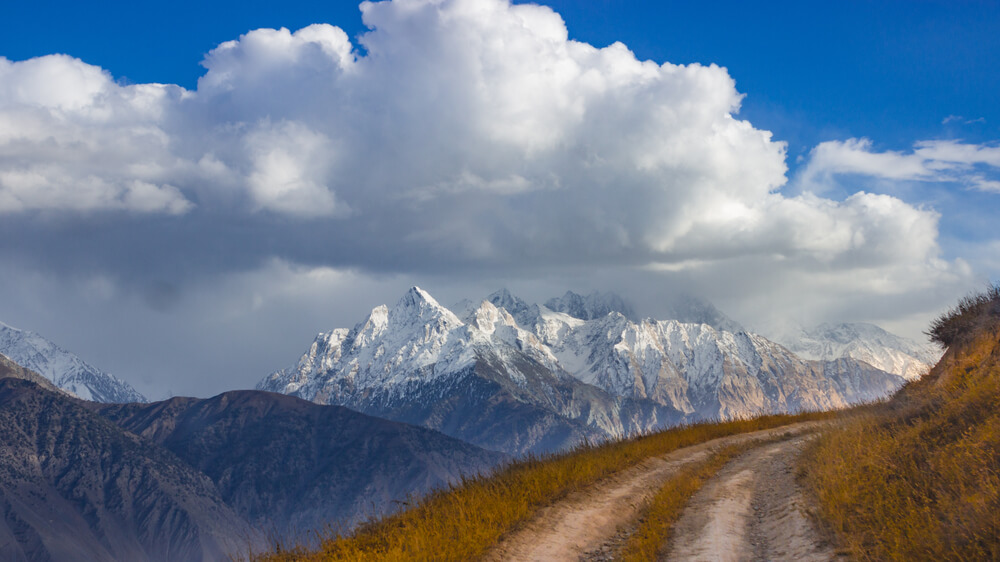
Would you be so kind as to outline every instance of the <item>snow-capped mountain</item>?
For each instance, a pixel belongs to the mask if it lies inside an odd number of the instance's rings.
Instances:
[[[840,323],[836,324],[822,324],[811,329],[799,329],[778,337],[779,341],[799,356],[807,359],[830,360],[849,357],[869,364],[881,370],[899,375],[908,380],[914,380],[927,373],[943,353],[931,344],[920,344],[912,340],[894,335],[873,324],[863,323]]]
[[[611,435],[622,435],[643,429],[660,420],[679,420],[680,413],[650,402],[636,405],[632,399],[621,400],[574,378],[561,369],[555,356],[534,334],[519,327],[510,313],[485,300],[462,320],[421,289],[414,287],[392,309],[381,305],[351,330],[339,329],[319,334],[296,366],[273,373],[258,384],[258,389],[296,395],[319,403],[344,405],[370,414],[429,427],[487,448],[509,452],[546,451],[562,448],[584,439],[598,439]]]
[[[903,384],[901,378],[857,362],[806,361],[779,345],[759,335],[745,332],[735,333],[717,330],[706,324],[683,323],[675,320],[633,322],[613,311],[603,318],[585,322],[541,307],[540,321],[534,325],[534,330],[557,358],[561,366],[579,380],[598,387],[613,395],[648,399],[683,412],[691,420],[740,417],[769,412],[840,408],[855,402],[882,398]]]
[[[723,313],[711,303],[703,299],[681,293],[671,298],[667,304],[666,319],[676,320],[683,323],[706,324],[718,330],[736,333],[745,331],[744,327]]]
[[[381,305],[351,330],[339,329],[320,334],[294,367],[271,374],[258,385],[259,389],[292,394],[321,403],[345,405],[375,415],[426,426],[486,447],[512,452],[553,450],[587,438],[618,436],[684,421],[741,417],[764,413],[836,408],[889,395],[905,382],[903,378],[850,358],[827,361],[803,360],[787,349],[754,333],[720,331],[706,324],[648,320],[635,321],[616,308],[625,308],[620,296],[598,295],[589,301],[571,293],[550,303],[561,310],[530,304],[501,289],[476,306],[464,303],[459,316],[442,306],[426,292],[414,286],[392,309]]]
[[[638,316],[629,304],[617,294],[595,292],[586,296],[582,296],[571,291],[567,291],[562,297],[551,299],[545,302],[545,307],[554,312],[561,312],[582,320],[590,320],[602,318],[612,312],[616,312],[631,320],[637,320]]]
[[[126,382],[88,364],[77,356],[65,350],[37,333],[16,329],[0,322],[0,352],[21,366],[36,372],[49,379],[58,387],[86,400],[109,403],[147,402],[147,399]]]

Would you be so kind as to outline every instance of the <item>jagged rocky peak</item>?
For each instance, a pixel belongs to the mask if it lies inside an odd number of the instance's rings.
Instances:
[[[461,325],[461,321],[455,314],[443,306],[427,292],[416,285],[409,289],[392,309],[388,311],[387,319],[391,325],[401,321],[441,319],[447,323]]]
[[[373,341],[386,331],[388,324],[388,307],[385,305],[379,305],[373,309],[366,320],[355,327],[354,342],[355,346],[365,345]],[[327,334],[321,334],[321,337],[329,338],[336,330]]]
[[[480,305],[470,316],[467,320],[468,324],[485,333],[490,334],[494,332],[498,325],[512,327],[516,327],[517,323],[510,313],[503,307],[499,307],[488,300],[483,300]]]
[[[708,301],[699,297],[687,294],[678,294],[669,299],[667,304],[666,317],[684,323],[707,324],[717,330],[736,333],[746,331],[743,326],[730,318]]]
[[[537,324],[540,319],[540,312],[537,305],[528,303],[522,299],[514,295],[507,288],[503,288],[486,297],[486,301],[488,301],[497,307],[506,310],[515,320],[520,327],[528,329]]]
[[[551,310],[564,313],[582,320],[591,320],[604,317],[612,312],[616,312],[633,321],[639,320],[636,313],[630,304],[617,294],[610,292],[603,293],[599,292],[594,292],[584,297],[571,291],[567,291],[562,297],[546,301],[545,306]]]
[[[530,305],[522,299],[514,295],[506,288],[502,288],[485,298],[497,307],[506,309],[511,315],[530,309]]]
[[[423,331],[423,326],[434,326],[433,332],[440,335],[464,324],[455,314],[440,304],[427,291],[415,286],[409,289],[391,309],[384,304],[375,307],[364,321],[356,325],[347,337],[351,342],[353,348],[365,347],[387,335],[396,336],[416,330]],[[320,334],[321,337],[334,334],[335,330],[326,334]]]
[[[146,398],[126,382],[84,362],[81,358],[69,352],[35,332],[17,329],[0,322],[0,352],[21,366],[41,374],[61,389],[87,400],[110,403],[147,402]]]

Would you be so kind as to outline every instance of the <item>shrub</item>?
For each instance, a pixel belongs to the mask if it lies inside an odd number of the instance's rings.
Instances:
[[[961,299],[958,304],[933,321],[926,334],[934,341],[948,348],[965,336],[977,333],[984,328],[988,328],[1000,321],[1000,284],[990,283],[984,291],[973,293]]]

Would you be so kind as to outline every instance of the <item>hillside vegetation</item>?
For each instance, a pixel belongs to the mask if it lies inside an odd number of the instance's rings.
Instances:
[[[426,496],[406,510],[365,525],[345,536],[335,534],[325,539],[317,550],[283,547],[257,558],[261,561],[312,560],[412,560],[461,561],[479,558],[503,535],[531,517],[537,510],[577,489],[585,488],[601,478],[634,465],[644,459],[725,436],[777,427],[801,421],[828,418],[829,414],[809,413],[796,415],[776,415],[732,422],[692,425],[625,440],[580,448],[566,454],[527,459],[512,464],[491,477],[470,479],[458,486]]]
[[[966,297],[957,306],[934,322],[927,333],[948,351],[930,374],[906,387],[890,401],[852,416],[841,430],[827,434],[817,442],[804,469],[807,483],[819,500],[821,514],[847,550],[859,560],[1000,560],[1000,389],[1000,286],[990,286],[985,292]]]

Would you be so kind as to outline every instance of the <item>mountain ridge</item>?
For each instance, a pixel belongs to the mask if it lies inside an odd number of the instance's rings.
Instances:
[[[80,398],[100,402],[147,402],[147,398],[134,389],[130,384],[87,363],[80,358],[37,333],[26,330],[21,330],[0,322],[0,352],[16,363],[45,377],[58,387]]]
[[[346,530],[369,517],[388,512],[412,494],[420,494],[458,482],[462,477],[488,472],[505,460],[505,455],[481,449],[431,430],[369,416],[338,406],[323,406],[285,395],[245,390],[227,392],[205,399],[180,397],[150,404],[89,404],[91,409],[123,428],[165,448],[214,481],[223,500],[258,529],[286,538],[330,525]]]
[[[382,305],[352,329],[337,329],[320,333],[295,366],[274,372],[258,383],[258,389],[291,394],[320,403],[340,404],[375,415],[437,429],[488,448],[499,448],[509,453],[544,452],[585,440],[621,437],[675,423],[734,418],[767,413],[836,408],[884,397],[902,385],[905,379],[850,358],[822,361],[803,360],[787,349],[754,333],[720,331],[706,324],[688,324],[672,320],[632,320],[617,310],[604,311],[597,303],[625,303],[620,297],[598,294],[589,309],[584,298],[570,292],[562,312],[524,301],[502,288],[476,305],[465,300],[461,318],[442,306],[425,291],[414,286],[392,308]],[[504,436],[501,420],[521,419]],[[468,417],[464,429],[458,413]]]
[[[317,405],[294,397],[256,391],[232,391],[207,399],[180,397],[153,403],[104,404],[75,398],[0,355],[0,559],[164,562],[176,560],[223,561],[268,544],[270,540],[295,540],[334,525],[344,532],[365,519],[391,512],[408,499],[492,470],[507,461],[507,457],[423,428],[372,417],[342,407]],[[33,377],[49,384],[48,388],[31,381]]]
[[[171,561],[181,559],[194,562],[226,559],[229,553],[262,543],[261,537],[223,501],[210,480],[171,453],[121,429],[85,407],[88,402],[45,389],[30,381],[7,377],[0,379],[0,505],[4,515],[0,522],[0,557],[14,559]]]
[[[783,345],[804,358],[827,361],[844,357],[850,357],[867,363],[879,369],[898,374],[909,381],[916,380],[928,372],[941,356],[943,352],[929,344],[922,345],[890,333],[874,324],[866,323],[823,323],[811,328],[802,328],[776,336]]]

